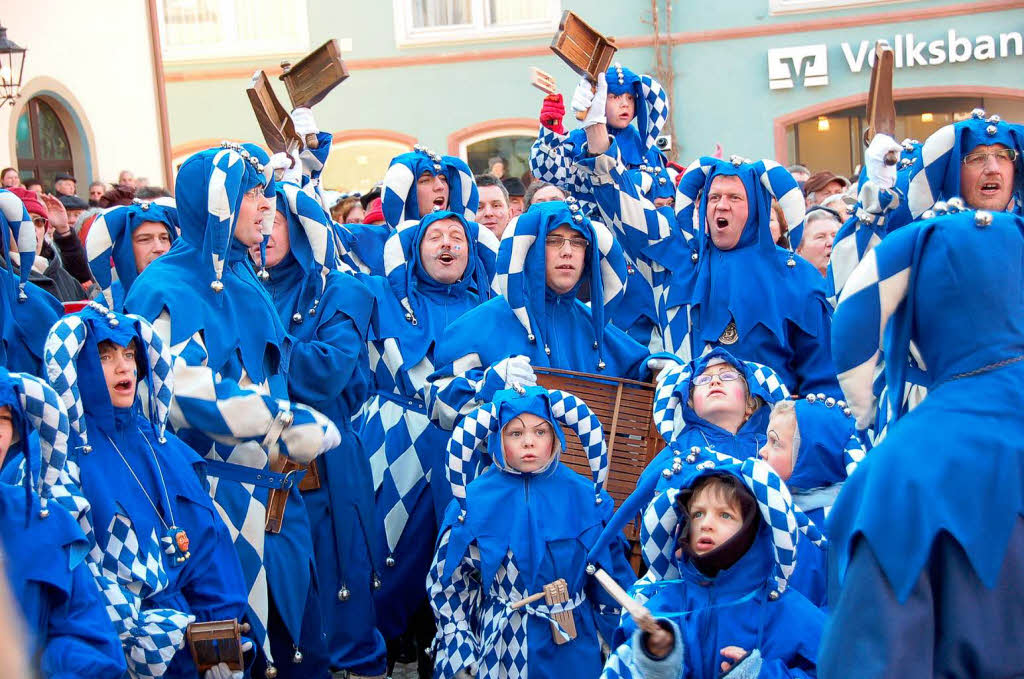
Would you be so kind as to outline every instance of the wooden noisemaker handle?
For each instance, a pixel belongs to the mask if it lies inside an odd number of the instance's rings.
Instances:
[[[597,569],[594,574],[595,578],[614,600],[633,617],[641,616],[645,614],[649,615],[649,611],[644,606],[628,595],[608,573],[602,569]]]
[[[318,142],[317,135],[313,133],[309,133],[305,135],[305,144],[307,148],[316,149],[318,148]]]
[[[508,607],[512,610],[518,609],[543,598],[546,596],[546,592],[542,591],[541,592],[531,595],[513,603]]]

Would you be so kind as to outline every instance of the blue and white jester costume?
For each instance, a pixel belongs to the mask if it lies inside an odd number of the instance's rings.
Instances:
[[[648,572],[634,585],[633,596],[644,602],[654,616],[672,625],[676,644],[668,656],[659,662],[647,654],[641,633],[627,617],[613,639],[613,649],[601,676],[605,679],[647,678],[716,679],[720,676],[721,649],[732,644],[751,652],[728,676],[742,678],[815,677],[818,644],[826,616],[788,583],[797,564],[797,546],[805,537],[824,546],[825,539],[793,503],[786,486],[766,463],[756,458],[741,460],[706,450],[710,459],[697,474],[679,476],[677,486],[658,493],[648,506],[649,488],[640,488],[624,502],[595,548],[600,548],[605,539],[613,539],[644,505],[640,541]],[[706,475],[729,475],[738,479],[752,495],[760,515],[753,543],[738,560],[711,577],[699,569],[685,550],[677,557],[680,533],[687,530],[688,519],[679,497]],[[594,551],[591,561],[601,567],[600,554]]]
[[[332,419],[341,433],[341,444],[315,460],[321,487],[303,493],[310,521],[331,670],[348,670],[361,675],[381,675],[385,669],[385,642],[376,628],[372,591],[376,572],[371,545],[376,541],[372,476],[368,459],[350,421],[368,398],[370,388],[366,336],[374,301],[370,291],[355,277],[339,270],[329,217],[315,200],[293,183],[277,182],[277,209],[287,222],[290,250],[278,264],[260,273],[291,341],[288,386],[291,399],[311,406]]]
[[[510,357],[526,356],[534,366],[546,366],[588,373],[639,379],[646,371],[647,349],[608,322],[608,312],[621,301],[625,283],[625,260],[620,247],[606,227],[585,217],[576,202],[554,201],[535,205],[514,219],[507,228],[499,250],[495,287],[500,294],[454,322],[441,339],[436,356],[437,371],[431,376],[428,406],[431,418],[447,430],[453,428],[459,418],[477,406],[489,402],[497,391],[506,388],[505,367]],[[580,232],[589,243],[579,283],[569,292],[557,294],[546,283],[547,234],[565,224]],[[590,306],[578,300],[577,291],[585,279],[590,285]]]
[[[63,317],[51,331],[46,344],[46,365],[50,382],[68,408],[72,431],[68,475],[88,505],[77,516],[89,542],[89,563],[121,642],[132,677],[194,677],[197,669],[185,644],[185,632],[189,623],[241,618],[245,612],[245,586],[228,530],[204,488],[203,459],[165,428],[174,388],[170,354],[149,323],[139,318],[113,313],[95,303],[79,313]],[[98,346],[107,340],[126,347],[135,342],[138,381],[150,395],[148,409],[137,395],[130,408],[118,408],[111,403]]]
[[[615,62],[605,73],[609,95],[632,94],[635,104],[635,121],[620,129],[608,124],[607,129],[632,180],[640,183],[640,166],[662,169],[666,160],[655,144],[670,116],[668,96],[658,81],[646,74],[639,75]],[[593,208],[592,188],[587,174],[579,171],[576,164],[584,152],[586,137],[584,129],[578,129],[563,135],[541,125],[537,140],[531,148],[530,166],[535,178],[554,184],[582,203],[588,214]]]
[[[152,201],[135,200],[132,205],[113,207],[98,215],[89,230],[85,245],[90,269],[109,309],[122,310],[125,294],[139,275],[133,249],[133,235],[135,230],[145,222],[156,222],[166,226],[171,243],[178,237],[177,209],[173,198],[160,197]]]
[[[253,634],[267,662],[272,662],[271,642],[286,648],[322,642],[319,631],[304,633],[302,624],[319,625],[319,616],[303,615],[308,606],[316,605],[310,529],[297,482],[269,470],[270,456],[285,455],[304,465],[341,440],[336,427],[327,417],[305,406],[289,402],[286,379],[290,345],[273,304],[257,278],[246,247],[232,235],[245,194],[258,189],[274,204],[274,183],[265,176],[266,155],[258,146],[228,144],[197,153],[184,162],[175,181],[181,235],[169,252],[148,266],[133,284],[124,305],[151,322],[173,354],[176,390],[170,421],[183,441],[207,459],[210,493],[231,534],[242,566]],[[281,533],[265,533],[266,502],[271,488],[290,490]],[[267,635],[271,600],[281,622]],[[287,662],[277,668],[301,670],[302,666]]]
[[[824,392],[836,398],[840,396],[829,348],[830,315],[820,274],[808,263],[774,244],[769,227],[772,198],[778,200],[791,225],[803,224],[804,206],[802,194],[793,177],[774,161],[747,162],[735,156],[730,162],[704,157],[693,162],[681,178],[675,203],[677,222],[674,228],[623,174],[623,166],[613,155],[603,154],[585,162],[592,170],[595,195],[601,212],[632,257],[649,261],[666,349],[688,361],[715,346],[726,345],[734,356],[772,367],[792,393]],[[748,195],[748,219],[735,247],[721,251],[706,232],[706,201],[700,200],[718,176],[736,176],[742,181]],[[700,225],[693,250],[685,245],[685,230],[695,223]]]
[[[62,304],[47,292],[28,282],[35,254],[36,238],[34,225],[23,202],[14,193],[0,188],[0,259],[0,308],[0,364],[11,370],[43,376],[42,363],[43,347],[48,330],[63,312]],[[10,254],[12,249],[19,254],[21,264],[19,277],[13,275]]]
[[[981,145],[1001,144],[1017,152],[1013,197],[1006,210],[1015,214],[1024,214],[1024,125],[1005,122],[997,115],[987,116],[983,109],[974,109],[971,118],[942,127],[927,138],[923,144],[909,140],[904,141],[895,185],[890,189],[881,188],[868,178],[862,178],[857,204],[853,214],[836,235],[829,267],[830,298],[837,300],[850,275],[869,250],[893,231],[924,216],[938,202],[961,197],[960,176],[962,157]]]
[[[880,348],[888,355],[904,356],[913,340],[932,381],[927,397],[906,415],[894,402],[887,437],[870,452],[846,482],[829,516],[832,539],[829,581],[838,587],[829,593],[833,613],[823,639],[820,663],[822,677],[971,676],[1016,676],[1024,672],[1024,608],[1020,595],[1024,585],[1024,428],[1017,405],[1024,376],[1024,301],[1019,293],[1024,272],[1024,218],[1004,212],[953,211],[898,229],[869,251],[844,288],[835,317],[833,347],[847,401],[860,425],[872,421],[877,403],[872,386]],[[889,393],[902,394],[906,380],[903,361],[888,361],[885,368]]]
[[[1024,126],[1002,121],[998,115],[987,116],[982,109],[975,109],[969,119],[942,127],[926,139],[924,144],[905,140],[895,184],[891,189],[881,188],[865,177],[860,185],[859,200],[853,215],[836,234],[827,277],[828,295],[833,304],[837,302],[854,270],[871,249],[891,233],[915,220],[934,216],[933,207],[942,210],[947,200],[960,209],[965,208],[961,200],[960,175],[963,157],[981,145],[1001,144],[1018,153],[1014,167],[1014,191],[1006,211],[1020,215],[1024,214]],[[923,367],[916,346],[911,342],[907,386],[901,408],[912,409],[926,396],[930,379]],[[864,435],[866,441],[877,443],[884,437],[891,414],[887,409],[889,400],[884,391],[886,386],[880,372],[875,384],[876,395],[883,404],[874,423],[869,423]]]
[[[448,188],[448,202],[442,209],[460,214],[467,220],[473,221],[479,204],[478,190],[471,170],[463,160],[453,156],[441,155],[417,144],[413,151],[396,156],[391,162],[383,180],[382,205],[385,221],[384,225],[360,224],[345,225],[341,235],[345,247],[353,253],[361,264],[360,272],[386,277],[385,244],[401,223],[410,220],[419,220],[421,213],[430,213],[430,208],[423,211],[417,200],[417,181],[424,173],[445,178]]]
[[[586,572],[587,554],[613,513],[613,501],[603,488],[608,474],[608,456],[601,425],[585,403],[569,393],[530,387],[520,391],[504,390],[465,418],[455,430],[448,445],[449,471],[454,499],[445,516],[427,584],[438,625],[435,643],[435,677],[448,679],[473,667],[477,678],[597,676],[602,664],[602,640],[608,642],[618,622],[619,607]],[[504,457],[501,432],[508,423],[525,412],[551,422],[556,438],[551,462],[540,471],[525,473],[512,468]],[[601,560],[624,588],[636,578],[626,559],[626,548],[621,535],[605,544]],[[589,480],[559,461],[566,444],[560,425],[565,425],[579,437],[588,456],[593,479]],[[510,606],[561,577],[567,582],[569,602],[562,604],[533,603],[514,610]],[[552,614],[570,609],[578,635],[560,646],[553,639]],[[492,464],[474,479],[475,470],[485,466],[486,457]]]
[[[383,536],[374,563],[383,562],[382,588],[377,594],[378,626],[386,640],[395,639],[405,630],[409,617],[425,598],[424,582],[432,553],[427,535],[435,535],[437,517],[451,498],[444,480],[444,450],[449,434],[429,421],[425,404],[426,377],[434,371],[436,344],[450,323],[489,298],[498,239],[461,214],[443,211],[429,214],[421,220],[404,222],[387,241],[384,256],[387,277],[359,275],[376,300],[368,336],[369,366],[373,376],[373,393],[365,409],[359,433],[370,461],[376,498],[376,531]],[[464,226],[469,259],[462,279],[451,285],[440,284],[428,276],[421,260],[420,246],[428,226],[442,219],[455,219]]]
[[[675,467],[685,464],[689,474],[698,472],[701,464],[707,460],[701,451],[707,448],[741,459],[754,456],[763,444],[771,406],[777,401],[789,397],[788,391],[776,373],[771,369],[752,362],[740,361],[723,348],[718,347],[688,364],[670,367],[661,373],[655,395],[653,418],[656,427],[668,445],[646,466],[637,485],[642,485],[648,477],[660,477],[655,488],[660,491],[680,483],[674,477]],[[690,403],[692,396],[691,377],[702,374],[709,366],[724,362],[734,367],[745,380],[749,394],[764,401],[734,434],[700,417]]]
[[[59,479],[64,465],[69,433],[68,415],[58,395],[39,378],[0,368],[0,406],[10,408],[15,437],[5,456],[5,481],[18,475],[17,458],[21,458],[20,485],[0,481],[0,540],[4,554],[4,570],[27,627],[30,657],[36,663],[41,676],[57,679],[92,677],[100,679],[120,679],[125,674],[125,658],[85,559],[89,547],[81,529],[60,501],[67,494]]]

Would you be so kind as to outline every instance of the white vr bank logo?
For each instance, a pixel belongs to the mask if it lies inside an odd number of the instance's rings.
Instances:
[[[1020,57],[1024,51],[1024,37],[1021,32],[1013,31],[996,35],[980,35],[974,38],[959,35],[951,28],[944,36],[931,40],[920,40],[912,33],[898,34],[892,43],[895,68],[931,67],[936,65]],[[828,48],[826,44],[768,49],[769,88],[773,90],[794,88],[798,81],[805,87],[829,85]],[[863,40],[856,44],[844,42],[839,45],[850,73],[858,73],[874,64],[873,41]]]
[[[769,86],[771,90],[794,88],[796,78],[800,78],[804,87],[820,86],[829,84],[827,47],[824,43],[816,45],[770,49],[768,52]]]

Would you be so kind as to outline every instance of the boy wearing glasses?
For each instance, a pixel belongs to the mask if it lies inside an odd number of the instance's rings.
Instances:
[[[649,351],[609,322],[610,311],[622,298],[627,267],[622,249],[605,226],[587,218],[577,204],[571,199],[535,205],[508,226],[498,254],[496,286],[501,294],[449,324],[436,353],[436,371],[428,380],[428,410],[431,418],[449,430],[474,407],[491,401],[496,391],[517,385],[530,386],[537,384],[532,366],[538,365],[601,375],[639,379],[648,371],[644,364]],[[589,307],[579,299],[580,287],[589,284]]]

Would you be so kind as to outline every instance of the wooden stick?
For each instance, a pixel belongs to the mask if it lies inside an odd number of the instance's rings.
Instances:
[[[512,610],[518,609],[543,598],[546,596],[546,592],[542,591],[541,592],[531,595],[513,603],[509,608]]]
[[[607,572],[602,569],[597,569],[594,576],[600,584],[617,603],[625,609],[640,628],[647,632],[652,633],[661,629],[655,621],[650,611],[644,606],[628,595]]]

